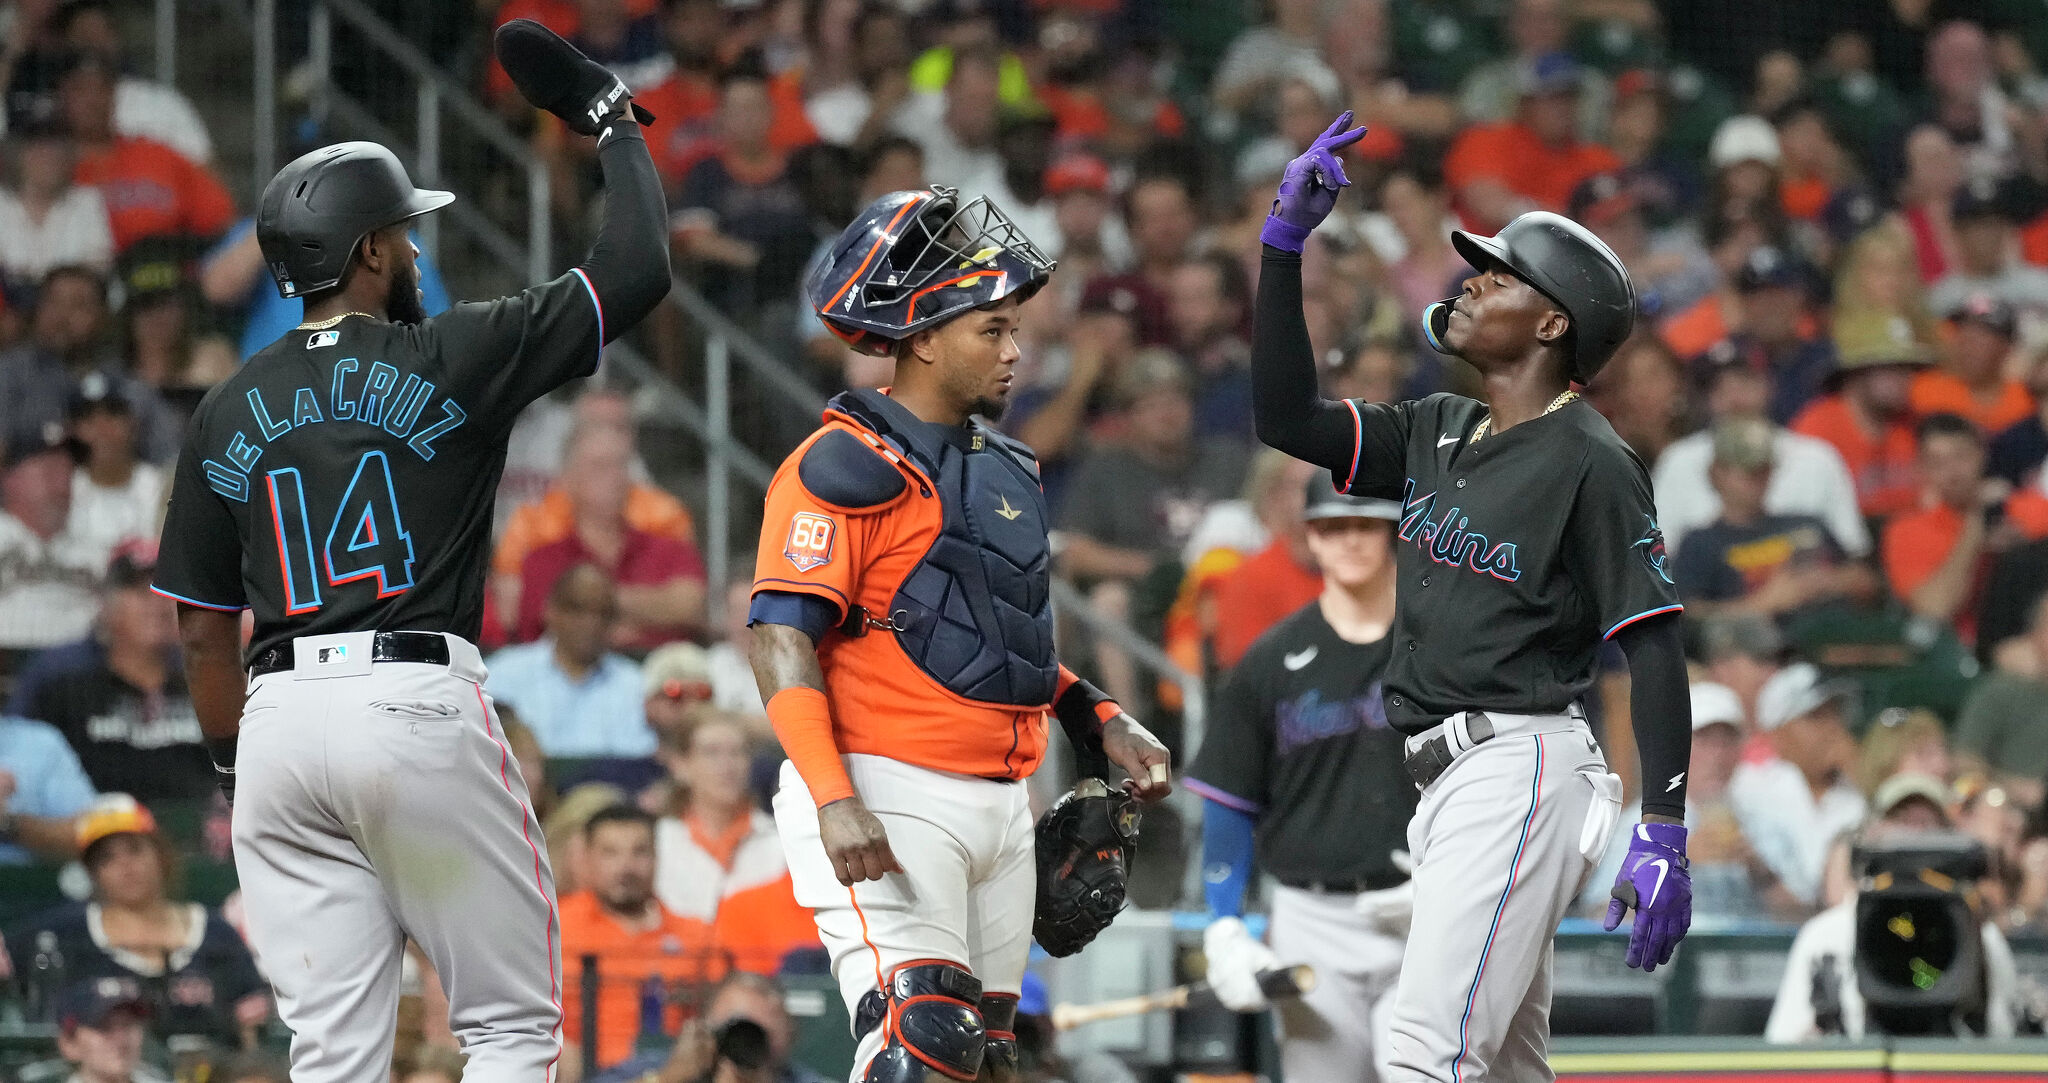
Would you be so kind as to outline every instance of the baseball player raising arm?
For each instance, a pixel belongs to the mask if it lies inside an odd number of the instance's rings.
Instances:
[[[1395,852],[1417,800],[1403,768],[1402,735],[1390,728],[1381,690],[1395,610],[1393,527],[1401,515],[1397,502],[1336,493],[1327,472],[1312,477],[1304,507],[1308,547],[1324,580],[1321,597],[1262,634],[1222,683],[1209,728],[1185,784],[1203,796],[1203,866],[1211,922],[1204,939],[1208,981],[1222,1003],[1241,1012],[1267,1007],[1257,975],[1280,965],[1314,963],[1319,978],[1304,996],[1277,1002],[1283,1076],[1290,1080],[1374,1081],[1386,1006],[1400,965],[1410,887]],[[1252,939],[1240,917],[1256,844],[1258,866],[1281,883],[1271,899],[1270,948]]]
[[[1483,379],[1484,402],[1442,393],[1416,402],[1378,403],[1321,399],[1302,309],[1301,250],[1347,183],[1336,153],[1363,135],[1346,113],[1287,169],[1266,227],[1254,346],[1255,421],[1263,442],[1331,469],[1348,492],[1402,502],[1395,542],[1399,597],[1385,682],[1387,718],[1406,735],[1407,768],[1421,796],[1407,835],[1414,866],[1414,916],[1394,1005],[1388,1065],[1394,1081],[1550,1080],[1545,1058],[1554,929],[1600,855],[1620,812],[1620,790],[1587,726],[1579,700],[1591,685],[1595,652],[1602,639],[1617,639],[1629,662],[1644,804],[1606,921],[1611,929],[1635,909],[1626,962],[1649,970],[1668,960],[1691,920],[1683,820],[1690,723],[1678,612],[1645,466],[1570,385],[1589,381],[1633,329],[1636,297],[1625,268],[1606,246],[1577,224],[1547,211],[1521,215],[1491,239],[1454,231],[1453,243],[1476,270],[1457,295],[1427,309],[1424,331],[1433,348],[1468,361]]]
[[[799,903],[812,908],[860,1041],[850,1080],[873,1083],[1016,1078],[1018,1052],[1011,1028],[1033,929],[1034,838],[1024,780],[1044,757],[1048,709],[1056,713],[1092,771],[1106,758],[1131,776],[1137,797],[1155,801],[1169,791],[1166,750],[1112,701],[1059,666],[1053,650],[1046,509],[1031,450],[982,424],[1000,415],[1010,392],[1021,306],[1046,280],[1053,266],[994,204],[936,188],[884,195],[845,230],[805,283],[810,302],[828,327],[855,348],[896,359],[892,389],[848,391],[828,403],[824,425],[785,459],[768,491],[752,604],[753,666],[774,728],[788,755],[774,807]]]
[[[477,1081],[550,1080],[559,1055],[560,991],[553,880],[522,777],[499,732],[477,647],[493,501],[514,418],[528,402],[595,368],[601,346],[645,316],[669,289],[662,191],[622,83],[539,25],[518,21],[500,30],[499,56],[524,91],[597,142],[608,189],[603,225],[589,257],[568,273],[516,295],[424,318],[408,220],[451,203],[449,193],[416,190],[392,152],[368,142],[317,149],[286,166],[264,190],[258,220],[259,241],[282,296],[305,298],[307,318],[212,391],[194,415],[176,473],[153,587],[177,601],[192,697],[234,811],[231,831],[252,945],[266,961],[292,1041],[292,1078],[306,1083],[363,1083],[389,1073],[403,941],[417,941],[445,983],[453,1028]],[[254,611],[254,640],[241,654],[242,610]]]

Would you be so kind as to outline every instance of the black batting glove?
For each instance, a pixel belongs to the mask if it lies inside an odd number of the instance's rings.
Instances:
[[[629,112],[643,126],[656,118],[644,108],[634,103],[625,85],[617,76],[540,23],[527,19],[515,19],[498,28],[493,41],[498,61],[529,103],[558,117],[572,130],[587,136],[596,136],[612,118]]]

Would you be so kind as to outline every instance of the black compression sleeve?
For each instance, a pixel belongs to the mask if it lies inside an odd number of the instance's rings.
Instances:
[[[1341,472],[1350,466],[1356,450],[1357,426],[1353,413],[1337,401],[1320,397],[1316,366],[1304,313],[1300,256],[1265,245],[1256,301],[1252,357],[1254,410],[1257,435],[1262,442],[1294,457]]]
[[[1689,689],[1678,616],[1675,612],[1640,621],[1622,630],[1617,639],[1628,660],[1631,680],[1631,716],[1641,764],[1642,812],[1683,819],[1692,734]]]
[[[661,184],[638,124],[628,111],[612,118],[601,133],[598,155],[605,181],[605,210],[598,236],[581,266],[602,309],[603,326],[607,343],[637,324],[667,295],[671,284],[667,236],[667,215]]]

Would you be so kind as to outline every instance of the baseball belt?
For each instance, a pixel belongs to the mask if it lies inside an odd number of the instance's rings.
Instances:
[[[398,662],[449,665],[450,655],[446,638],[440,633],[410,631],[378,632],[373,641],[372,662]],[[295,669],[295,656],[292,644],[287,643],[261,651],[252,659],[249,668],[252,677]]]

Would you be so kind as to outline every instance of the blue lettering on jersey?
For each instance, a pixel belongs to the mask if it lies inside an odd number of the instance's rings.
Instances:
[[[324,420],[319,409],[317,397],[312,388],[301,387],[295,392],[293,425],[317,423]]]
[[[1388,725],[1382,694],[1382,683],[1376,681],[1359,697],[1340,700],[1326,699],[1320,690],[1312,690],[1277,705],[1274,716],[1278,754],[1283,755],[1312,742],[1345,735],[1364,729],[1385,729]]]
[[[331,386],[331,416],[337,420],[345,420],[355,417],[355,401],[344,393],[344,381],[347,375],[357,370],[359,363],[356,358],[342,358],[335,363]]]
[[[246,392],[246,397],[259,430],[266,442],[273,441],[291,430],[294,424],[290,421],[273,421],[264,403],[259,388],[251,388]]]
[[[1437,495],[1434,491],[1416,496],[1417,483],[1410,477],[1405,483],[1403,517],[1399,525],[1399,536],[1402,541],[1414,541],[1433,561],[1488,574],[1505,581],[1517,581],[1520,575],[1514,543],[1491,543],[1484,534],[1468,529],[1469,521],[1456,506],[1450,507],[1439,520],[1432,521]]]
[[[401,389],[393,399],[387,411],[383,427],[392,435],[400,439],[406,438],[435,388],[432,382],[423,380],[415,374],[408,374]]]
[[[261,446],[250,444],[244,433],[237,431],[233,435],[225,452],[225,456],[229,462],[245,474],[252,469],[264,450]]]
[[[443,417],[410,439],[407,444],[425,460],[431,460],[436,452],[431,446],[432,441],[459,426],[466,420],[466,412],[450,398],[441,401]]]
[[[354,420],[377,427],[405,443],[424,461],[435,457],[433,442],[465,423],[468,413],[451,399],[442,398],[437,420],[417,433],[413,431],[436,393],[436,384],[415,374],[403,374],[392,363],[373,361],[360,387],[349,388],[350,375],[362,370],[358,358],[341,358],[334,362],[326,415],[322,411],[319,392],[306,385],[292,391],[290,415],[275,415],[259,389],[251,388],[244,395],[261,442],[252,442],[243,431],[236,431],[219,459],[204,460],[203,467],[210,487],[228,499],[246,503],[250,489],[249,476],[268,444],[300,427],[332,420]]]
[[[239,503],[247,501],[249,484],[246,472],[236,471],[216,460],[208,459],[202,463],[209,487],[224,497]]]
[[[392,390],[397,386],[399,373],[395,367],[386,362],[378,361],[373,363],[356,407],[356,418],[366,424],[382,425],[384,406]]]

